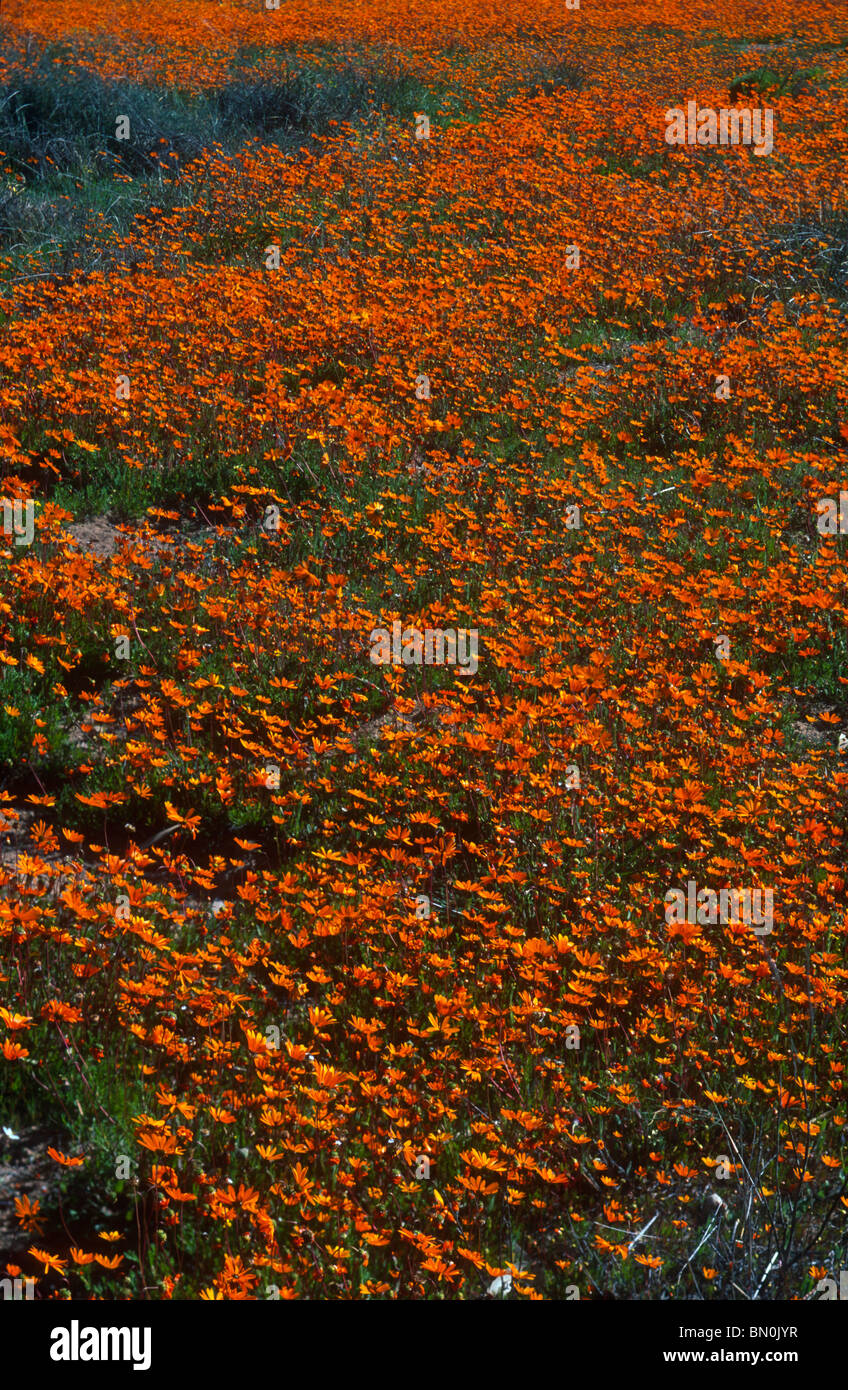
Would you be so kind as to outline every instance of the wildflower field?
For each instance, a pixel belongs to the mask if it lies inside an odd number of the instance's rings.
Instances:
[[[38,1300],[481,1299],[821,1299],[848,1266],[846,1091],[848,730],[848,12],[842,0],[662,0],[356,0],[6,0],[0,15],[0,1060],[0,1279],[31,1279]],[[696,113],[759,112],[774,120],[769,143],[720,143]],[[695,138],[669,141],[669,113],[696,110]]]

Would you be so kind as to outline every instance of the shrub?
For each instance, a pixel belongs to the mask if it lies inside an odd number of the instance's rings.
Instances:
[[[737,103],[741,98],[776,97],[787,95],[795,97],[812,90],[814,80],[822,76],[822,70],[818,68],[804,69],[791,73],[785,71],[780,73],[766,66],[743,73],[734,78],[730,87],[730,99],[733,104]]]

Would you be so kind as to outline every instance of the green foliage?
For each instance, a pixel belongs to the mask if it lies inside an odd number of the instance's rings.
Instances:
[[[791,71],[774,69],[766,65],[737,75],[730,84],[730,100],[734,104],[744,97],[749,98],[767,97],[776,98],[786,95],[794,97],[813,90],[814,82],[822,76],[822,69],[816,67]]]

